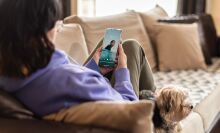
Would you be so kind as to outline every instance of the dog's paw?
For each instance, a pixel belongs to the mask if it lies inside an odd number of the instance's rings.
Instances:
[[[176,129],[177,133],[181,132],[182,130],[182,125],[180,121],[176,126]]]
[[[140,99],[153,100],[155,99],[154,92],[153,92],[149,90],[142,90],[141,92],[140,90],[139,97]]]

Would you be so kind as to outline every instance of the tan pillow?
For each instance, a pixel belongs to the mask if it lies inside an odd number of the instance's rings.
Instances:
[[[147,34],[142,21],[140,17],[136,12],[132,11],[127,12],[115,15],[103,17],[83,18],[82,17],[74,16],[69,17],[64,20],[64,23],[77,23],[81,25],[83,29],[86,40],[88,46],[89,52],[93,52],[92,51],[96,46],[99,41],[103,38],[104,34],[106,28],[118,28],[123,30],[122,37],[123,40],[130,39],[134,39],[138,41],[143,47],[145,51],[148,60],[152,69],[154,69],[156,65],[154,53],[152,50],[152,47],[149,39],[148,34]]]
[[[152,133],[153,126],[152,121],[153,109],[154,107],[152,102],[145,100],[137,102],[90,102],[86,103],[61,111],[57,113],[46,116],[44,119],[49,120],[61,121],[63,122],[76,124],[90,126],[102,127],[119,130],[124,132],[131,133]]]
[[[89,56],[88,51],[85,40],[83,33],[83,32],[80,25],[76,24],[63,24],[58,30],[58,31],[56,34],[55,40],[55,44],[56,48],[60,49],[64,51],[80,64],[83,64],[84,62],[87,58]]]
[[[157,20],[164,17],[168,17],[168,15],[164,9],[158,5],[156,7],[146,12],[141,12],[139,13],[141,17],[145,27],[152,41],[152,37],[155,35],[151,34],[154,32],[154,27],[155,29],[154,25],[158,23]]]
[[[156,45],[158,53],[159,63],[159,69],[162,71],[176,70],[197,69],[204,69],[207,67],[206,66],[199,41],[198,25],[196,23],[192,24],[168,24],[163,23],[155,25],[155,36],[154,40],[156,41]]]

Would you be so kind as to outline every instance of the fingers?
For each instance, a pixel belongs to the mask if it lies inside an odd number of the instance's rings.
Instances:
[[[99,49],[98,47],[96,51],[98,52],[101,52],[102,48],[103,47],[99,47]]]
[[[107,72],[109,72],[115,69],[111,68],[107,68]]]
[[[100,48],[97,48],[93,56],[94,61],[95,59],[96,64],[100,63],[99,62],[100,57],[102,49],[102,47],[98,47]]]
[[[103,75],[104,75],[114,70],[114,68],[102,68],[101,66],[100,70]]]
[[[123,44],[119,44],[119,54],[125,53],[124,52],[122,45]]]
[[[124,50],[121,43],[119,46],[118,53],[119,53],[118,57],[118,61],[117,68],[115,69],[123,68],[127,68],[127,57],[125,53],[124,54]]]

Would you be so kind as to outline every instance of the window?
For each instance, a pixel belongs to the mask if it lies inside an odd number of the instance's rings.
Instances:
[[[90,17],[95,16],[104,16],[119,13],[124,12],[127,10],[146,11],[151,9],[155,7],[156,3],[157,4],[161,6],[166,10],[170,17],[176,15],[177,6],[178,0],[78,0],[78,15],[81,16],[86,16]]]

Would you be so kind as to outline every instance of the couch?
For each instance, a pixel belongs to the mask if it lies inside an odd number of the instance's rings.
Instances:
[[[85,42],[83,45],[87,46],[88,53],[92,52],[96,44],[102,37],[104,33],[104,29],[109,26],[115,28],[122,28],[124,36],[121,38],[126,39],[133,38],[139,41],[144,49],[146,53],[146,57],[148,60],[154,73],[155,83],[158,89],[168,84],[172,84],[182,86],[187,88],[193,103],[194,107],[193,111],[187,118],[182,121],[182,128],[181,133],[199,133],[210,132],[213,127],[219,119],[220,103],[216,101],[218,101],[218,97],[220,94],[220,60],[219,56],[220,52],[220,47],[219,38],[211,15],[207,14],[197,15],[181,16],[177,16],[170,18],[167,14],[161,7],[158,6],[153,9],[147,12],[143,13],[129,11],[123,14],[114,15],[110,16],[93,18],[80,17],[76,16],[70,16],[64,20],[63,30],[67,27],[72,25],[74,31],[74,26],[81,30],[81,32],[84,36],[80,38],[85,40]],[[207,70],[197,69],[179,70],[175,70],[164,72],[155,69],[155,63],[151,60],[155,60],[149,52],[158,52],[153,50],[155,46],[149,46],[148,42],[152,43],[156,43],[151,39],[153,35],[154,36],[151,32],[153,29],[152,23],[159,23],[157,22],[172,23],[181,23],[183,24],[198,23],[199,36],[202,49],[207,66]],[[64,34],[60,32],[57,42],[58,48],[62,49],[64,45],[63,40],[68,40]],[[77,62],[83,62],[84,58],[80,58]],[[73,51],[68,51],[70,55],[74,53]],[[80,56],[71,55],[78,59]],[[78,44],[77,43],[73,46],[82,45],[82,43]],[[146,27],[145,23],[152,25]],[[71,41],[76,43],[77,40]],[[72,46],[73,43],[68,43]]]
[[[142,44],[146,54],[146,58],[148,59],[154,74],[155,83],[158,89],[167,84],[173,84],[180,85],[188,89],[194,105],[194,110],[188,117],[181,122],[182,128],[181,133],[204,133],[210,131],[219,119],[220,103],[217,101],[220,94],[220,58],[218,58],[220,51],[218,38],[213,42],[217,44],[211,45],[211,50],[215,50],[216,52],[211,54],[212,59],[210,64],[206,70],[178,70],[162,72],[157,69],[157,64],[156,57],[153,56],[152,52],[156,52],[154,46],[150,45],[151,43],[155,43],[151,38],[151,33],[146,28],[142,21],[147,21],[147,23],[157,23],[158,20],[162,18],[167,20],[167,13],[162,8],[157,6],[153,9],[145,13],[140,13],[133,11],[129,11],[123,14],[96,18],[81,18],[77,16],[72,16],[65,19],[64,24],[60,25],[55,42],[57,48],[64,50],[67,53],[80,64],[82,64],[93,50],[97,42],[102,38],[105,28],[110,27],[123,29],[123,39],[127,39],[132,38],[137,40]],[[108,128],[89,126],[83,126],[71,124],[66,124],[58,122],[46,121],[40,119],[27,109],[12,96],[3,91],[0,91],[0,131],[4,133],[27,132],[68,132],[91,133],[122,133],[123,131]],[[208,38],[203,35],[202,38]],[[149,20],[146,16],[151,17]]]

